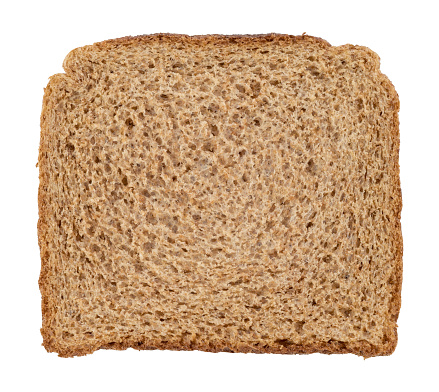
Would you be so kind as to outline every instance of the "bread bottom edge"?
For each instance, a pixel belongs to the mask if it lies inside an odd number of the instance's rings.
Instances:
[[[164,341],[157,342],[149,341],[144,338],[124,340],[117,342],[103,342],[89,343],[81,345],[71,345],[57,344],[53,340],[50,342],[44,342],[43,345],[48,352],[53,352],[57,353],[59,357],[67,358],[87,355],[101,349],[124,350],[131,348],[138,350],[160,350],[183,351],[198,351],[216,353],[220,352],[237,353],[274,354],[310,354],[314,353],[329,354],[353,354],[367,358],[378,356],[387,356],[392,354],[396,348],[397,340],[395,333],[392,340],[387,340],[384,344],[377,346],[364,341],[350,342],[345,342],[333,340],[326,342],[320,342],[301,344],[296,344],[283,340],[271,345],[260,343],[251,344],[242,342],[230,342],[180,343]]]

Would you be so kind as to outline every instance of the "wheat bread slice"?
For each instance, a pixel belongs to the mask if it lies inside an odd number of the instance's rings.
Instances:
[[[89,354],[101,348],[165,349],[267,353],[352,353],[366,357],[391,354],[396,346],[402,274],[401,198],[398,161],[399,147],[398,97],[391,82],[379,70],[379,57],[367,47],[348,45],[333,47],[320,38],[271,34],[255,36],[192,36],[161,34],[111,40],[73,50],[64,61],[65,73],[52,76],[45,91],[41,119],[39,210],[38,234],[41,253],[42,334],[44,348],[65,357]]]

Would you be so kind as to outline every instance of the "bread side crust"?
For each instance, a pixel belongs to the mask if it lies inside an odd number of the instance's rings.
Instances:
[[[391,130],[391,137],[394,144],[393,150],[391,155],[393,170],[391,173],[396,192],[394,195],[394,230],[392,229],[393,241],[396,245],[395,249],[396,255],[395,271],[393,276],[394,280],[392,297],[389,310],[389,330],[387,346],[390,354],[394,352],[398,341],[397,326],[397,322],[401,307],[401,296],[403,276],[403,241],[401,225],[402,197],[400,181],[399,151],[400,147],[399,118],[400,101],[394,86],[386,76],[382,74],[384,84],[389,93],[392,98],[393,120],[393,126]]]
[[[234,34],[236,35],[222,35],[218,34],[204,35],[194,35],[163,33],[156,33],[158,34],[132,36],[128,36],[104,41],[94,44],[100,46],[105,46],[123,44],[132,44],[140,42],[156,41],[192,43],[206,44],[210,42],[228,44],[232,43],[245,44],[257,42],[273,42],[288,41],[288,42],[301,40],[310,42],[325,47],[332,47],[325,39],[304,34],[300,35],[293,35],[273,33],[264,34],[244,35]]]
[[[384,356],[392,354],[394,349],[392,345],[379,346],[375,346],[365,341],[355,342],[349,343],[332,340],[325,343],[310,343],[301,345],[297,344],[286,344],[285,346],[271,347],[254,344],[256,345],[227,342],[193,343],[189,345],[184,343],[176,342],[160,342],[146,339],[142,336],[137,339],[132,338],[117,342],[104,343],[100,346],[86,344],[74,347],[62,348],[56,345],[51,347],[51,352],[57,352],[59,356],[66,358],[90,354],[100,349],[124,350],[131,348],[138,350],[160,350],[183,351],[199,351],[215,353],[221,352],[238,353],[271,354],[310,354],[314,353],[331,354],[353,354],[367,358],[378,356]]]
[[[48,154],[50,150],[50,125],[48,118],[53,108],[50,103],[51,84],[55,84],[57,75],[54,75],[45,90],[41,119],[41,137],[38,163],[40,183],[38,194],[39,218],[37,227],[41,259],[41,271],[39,282],[42,299],[42,308],[43,324],[41,330],[44,346],[48,352],[57,352],[60,357],[69,357],[87,355],[99,349],[110,349],[123,350],[130,348],[141,350],[197,350],[211,352],[270,353],[289,354],[301,354],[320,353],[331,354],[352,353],[366,358],[376,356],[393,354],[397,343],[397,332],[396,325],[401,305],[402,269],[402,256],[403,246],[400,220],[402,205],[399,171],[399,122],[398,118],[399,98],[391,82],[381,73],[385,86],[392,98],[393,124],[391,137],[394,143],[391,159],[392,169],[390,175],[398,192],[394,196],[394,209],[395,217],[393,235],[393,241],[396,245],[396,262],[392,298],[390,306],[386,340],[383,345],[375,346],[365,341],[351,342],[330,341],[326,343],[288,344],[270,347],[229,342],[187,344],[178,342],[169,342],[148,340],[142,336],[134,337],[118,342],[102,342],[98,345],[87,344],[67,347],[59,344],[55,339],[52,328],[56,307],[51,291],[51,278],[53,274],[50,258],[48,244],[52,239],[48,229],[48,218],[51,213],[46,189],[49,184],[48,175],[50,168]],[[236,43],[242,45],[258,42],[295,42],[301,40],[326,48],[332,47],[328,42],[320,38],[306,35],[296,36],[280,34],[238,35],[204,35],[192,36],[177,34],[166,34],[161,33],[151,35],[129,36],[96,43],[93,46],[103,49],[121,45],[134,45],[144,42],[156,41],[194,43],[202,45],[210,43],[223,44]],[[84,48],[78,48],[68,54],[64,63],[66,73],[70,75],[71,69],[67,63],[73,52],[80,51]]]
[[[43,337],[43,346],[50,352],[55,351],[55,344],[51,326],[54,316],[55,306],[53,302],[53,297],[50,292],[51,272],[49,249],[48,243],[51,240],[47,222],[49,215],[49,202],[46,189],[49,185],[48,175],[50,170],[48,154],[50,141],[49,128],[49,115],[51,109],[50,98],[51,87],[57,75],[53,75],[44,91],[42,110],[40,121],[41,132],[38,162],[39,172],[38,206],[39,210],[39,217],[37,226],[38,232],[38,242],[40,250],[41,264],[41,270],[39,280],[39,286],[42,298],[42,324],[41,333]]]

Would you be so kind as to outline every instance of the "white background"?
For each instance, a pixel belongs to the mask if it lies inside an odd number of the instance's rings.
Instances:
[[[0,12],[1,46],[0,54],[1,83],[0,195],[1,221],[0,249],[1,275],[1,365],[0,389],[4,391],[43,391],[206,390],[326,390],[387,391],[394,390],[439,391],[438,370],[438,303],[439,275],[438,153],[439,131],[438,35],[436,1],[287,1],[170,1],[59,1],[3,1]],[[401,311],[399,321],[399,342],[394,355],[364,360],[353,355],[271,355],[127,350],[123,352],[102,350],[85,357],[65,359],[47,353],[42,346],[39,282],[40,263],[37,239],[37,210],[39,123],[43,91],[50,75],[61,72],[64,57],[72,48],[111,38],[157,32],[196,34],[244,34],[278,32],[299,35],[304,33],[324,38],[334,46],[349,43],[368,46],[381,56],[381,70],[394,82],[401,101],[400,121],[401,143],[400,157],[403,198],[404,276]]]

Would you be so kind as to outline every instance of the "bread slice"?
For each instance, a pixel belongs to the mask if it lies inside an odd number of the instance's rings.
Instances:
[[[379,71],[379,57],[366,47],[348,45],[333,47],[324,40],[308,36],[267,35],[251,36],[192,36],[160,34],[111,40],[72,50],[64,61],[65,74],[52,75],[45,91],[41,121],[39,212],[38,230],[42,264],[40,280],[43,321],[43,347],[64,357],[88,354],[100,349],[158,349],[272,353],[352,353],[366,357],[391,354],[396,347],[402,273],[401,199],[398,158],[399,150],[398,96],[391,82]]]

